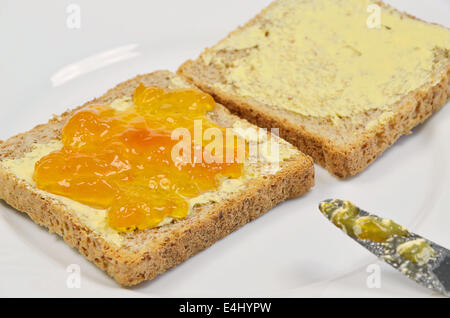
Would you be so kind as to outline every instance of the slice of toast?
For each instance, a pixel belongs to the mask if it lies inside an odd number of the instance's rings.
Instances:
[[[280,136],[296,146],[337,177],[344,178],[360,173],[400,137],[422,122],[446,103],[450,96],[450,30],[440,26],[423,22],[409,15],[398,11],[378,1],[360,0],[276,0],[247,24],[231,33],[216,45],[205,50],[197,60],[184,62],[177,73],[208,93],[233,112],[259,126],[280,128]]]
[[[107,226],[105,211],[93,209],[77,202],[42,191],[35,187],[32,177],[35,162],[44,155],[59,148],[61,129],[73,112],[68,111],[44,124],[0,143],[0,197],[17,210],[27,213],[33,221],[60,235],[70,246],[75,247],[88,259],[110,275],[121,285],[128,286],[149,280],[180,263],[264,213],[280,202],[290,198],[297,197],[308,191],[314,185],[314,171],[312,159],[278,137],[280,153],[283,157],[276,172],[264,174],[264,162],[245,163],[244,176],[240,180],[230,179],[227,187],[221,186],[217,191],[203,194],[193,201],[192,208],[187,218],[155,228],[127,233],[119,233]],[[120,84],[102,96],[84,104],[109,104],[122,98],[130,97],[139,83],[164,88],[193,87],[175,75],[167,71],[159,71],[154,73],[140,76]],[[217,104],[216,108],[208,114],[211,119],[223,127],[251,127],[247,122],[233,115],[222,105]]]

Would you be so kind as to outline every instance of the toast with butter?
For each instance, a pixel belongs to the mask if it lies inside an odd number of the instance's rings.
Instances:
[[[216,45],[207,49],[194,61],[188,61],[179,68],[178,73],[203,90],[207,92],[233,112],[259,126],[280,128],[280,136],[296,146],[337,177],[344,178],[360,173],[400,137],[422,122],[446,103],[450,95],[450,30],[437,25],[426,23],[377,1],[361,0],[276,0],[247,24],[231,33]]]
[[[243,162],[243,172],[239,177],[222,180],[218,188],[189,199],[189,213],[185,218],[164,220],[156,226],[128,231],[121,231],[109,225],[106,210],[82,203],[77,200],[45,191],[36,186],[36,170],[41,159],[60,150],[62,146],[62,133],[77,111],[93,105],[109,105],[117,111],[123,111],[132,100],[133,93],[139,85],[167,89],[190,89],[201,92],[169,71],[159,71],[146,75],[142,75],[118,85],[103,95],[74,110],[55,117],[46,124],[40,125],[25,133],[20,134],[0,143],[0,197],[17,210],[24,212],[36,223],[61,236],[67,244],[78,249],[80,253],[107,273],[123,286],[130,286],[153,278],[180,263],[264,213],[281,201],[302,195],[314,185],[313,160],[280,138],[273,136],[279,143],[279,165],[268,173],[266,169],[271,160],[248,161]],[[255,127],[233,115],[222,105],[218,104],[206,114],[215,124],[243,132],[246,128]],[[261,144],[268,141],[244,132],[243,137],[248,143]]]

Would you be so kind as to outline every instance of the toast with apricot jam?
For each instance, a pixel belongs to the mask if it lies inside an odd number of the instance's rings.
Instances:
[[[120,201],[126,194],[122,193],[112,201],[105,193],[94,187],[95,195],[86,190],[95,185],[98,180],[84,183],[75,197],[64,193],[64,187],[74,186],[70,178],[54,182],[54,177],[68,172],[59,166],[51,171],[47,161],[54,156],[72,156],[71,150],[61,153],[67,142],[65,133],[72,128],[70,121],[87,109],[103,110],[107,113],[113,111],[101,105],[114,106],[118,113],[125,103],[138,103],[134,99],[138,86],[165,90],[187,89],[201,92],[169,71],[160,71],[139,76],[118,85],[102,96],[52,119],[47,123],[0,143],[0,197],[14,208],[27,214],[36,223],[61,236],[67,244],[73,247],[122,285],[129,286],[151,279],[182,262],[264,213],[282,201],[302,195],[314,185],[314,171],[312,159],[275,135],[269,136],[278,142],[280,159],[276,169],[266,170],[274,161],[251,160],[246,156],[239,174],[222,178],[214,189],[200,191],[198,196],[191,195],[187,201],[190,209],[186,216],[172,212],[178,207],[174,202],[182,203],[179,195],[172,201],[164,194],[163,208],[170,206],[171,217],[155,219],[155,201],[150,201],[148,210],[143,209],[139,200],[147,200],[147,191],[134,202],[133,208]],[[255,127],[233,115],[223,105],[217,104],[205,114],[214,125],[239,131]],[[130,214],[111,220],[109,211],[104,206],[124,205],[135,218],[127,218]],[[268,140],[251,134],[242,134],[247,145],[254,144],[261,145]],[[90,144],[83,136],[72,139],[70,146],[85,147]],[[118,164],[115,157],[113,167],[101,166],[109,171],[101,176],[108,176],[112,170],[126,166],[123,162]],[[77,129],[91,129],[98,119],[84,121]],[[138,151],[144,139],[148,137],[135,135],[134,139],[138,144],[132,151]],[[112,143],[98,146],[98,151],[114,146],[120,147],[121,143]],[[143,181],[150,187],[145,171],[153,167],[143,164],[144,170]],[[80,165],[100,157],[80,157]],[[132,213],[140,213],[142,208],[146,218],[140,219]],[[192,184],[198,184],[201,177],[196,174]],[[89,134],[89,138],[98,138],[97,134]],[[153,112],[153,106],[142,111]],[[139,122],[139,118],[133,116],[133,123]],[[213,166],[204,165],[206,171]],[[36,170],[43,168],[41,175]],[[143,151],[152,145],[151,141]],[[109,178],[101,182],[111,182]]]

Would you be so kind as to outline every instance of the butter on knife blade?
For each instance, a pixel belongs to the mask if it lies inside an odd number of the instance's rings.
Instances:
[[[421,285],[450,297],[450,251],[441,246],[407,230],[407,229],[391,220],[382,218],[362,210],[348,201],[335,199],[323,201],[319,205],[320,211],[335,225],[341,229],[349,236],[378,257]]]

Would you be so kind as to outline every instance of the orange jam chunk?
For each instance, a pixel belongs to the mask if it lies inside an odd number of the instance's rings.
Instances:
[[[148,87],[140,84],[134,92],[132,105],[125,110],[119,111],[107,105],[92,105],[84,107],[72,115],[62,130],[62,149],[45,156],[36,163],[33,177],[38,188],[54,194],[61,195],[95,208],[107,209],[107,221],[110,226],[119,231],[128,231],[155,227],[167,218],[182,219],[187,216],[189,208],[188,199],[218,188],[223,178],[237,178],[242,175],[243,161],[238,158],[239,137],[234,136],[231,145],[225,139],[226,134],[225,130],[211,121],[205,114],[214,109],[215,103],[211,96],[196,90],[184,89],[173,90]],[[198,160],[198,148],[202,154],[206,147],[202,137],[200,145],[195,137],[195,122],[200,120],[203,131],[209,128],[219,129],[223,136],[223,154],[232,147],[234,156],[232,161],[226,160],[218,161]],[[180,157],[188,160],[175,160],[172,151],[181,140],[172,136],[173,130],[183,127],[190,135],[188,157]]]

